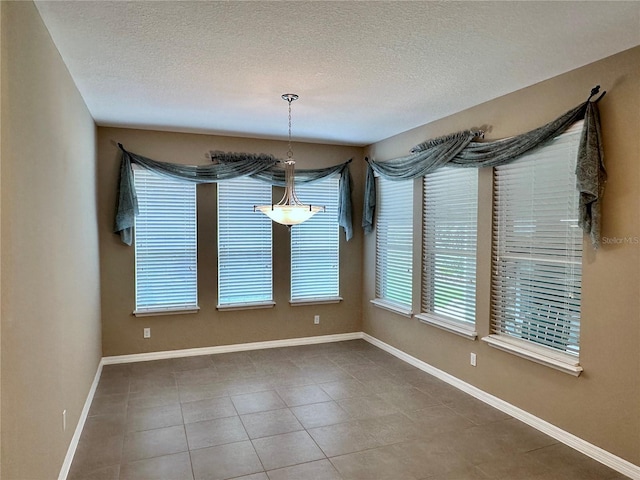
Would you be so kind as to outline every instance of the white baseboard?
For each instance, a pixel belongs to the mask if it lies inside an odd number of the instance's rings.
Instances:
[[[582,453],[607,466],[635,480],[640,480],[640,467],[617,456],[578,437],[507,402],[428,364],[364,332],[361,337],[368,342],[384,350],[402,360],[467,393],[489,405],[494,407]]]
[[[280,340],[247,343],[188,349],[154,352],[147,353],[126,355],[103,357],[102,361],[102,365],[136,362],[193,356],[236,352],[243,351],[285,347],[325,343],[358,339],[362,339],[362,332],[352,332],[348,333],[308,337],[304,337]]]
[[[515,418],[634,480],[640,480],[640,467],[629,462],[511,404],[426,363],[364,332],[353,332],[349,333],[329,335],[209,347],[106,357],[102,357],[59,475],[59,480],[66,480],[100,377],[103,365],[115,364],[212,354],[325,343],[359,339],[363,339],[415,367],[430,374]]]
[[[91,387],[86,400],[57,480],[66,480],[91,406],[101,375],[103,365],[115,364],[183,357],[234,352],[293,346],[327,343],[359,339],[363,338],[362,332],[353,332],[349,333],[328,335],[280,340],[209,347],[137,354],[106,357],[102,358],[99,364]]]
[[[101,375],[102,369],[102,362],[99,362],[95,376],[85,402],[68,449],[57,480],[66,480],[83,430]]]

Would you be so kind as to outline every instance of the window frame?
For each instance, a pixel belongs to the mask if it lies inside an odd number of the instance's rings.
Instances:
[[[306,183],[297,183],[295,192],[304,204],[325,205],[325,211],[317,213],[308,220],[300,224],[292,226],[290,232],[291,247],[290,268],[290,305],[295,306],[329,303],[337,303],[341,301],[340,290],[340,236],[338,215],[340,174],[335,174],[317,181]],[[324,284],[325,294],[303,295],[304,285],[311,283],[311,288]],[[331,267],[315,269],[303,260],[325,260],[331,258]],[[310,268],[314,271],[295,272],[299,269]],[[296,262],[299,254],[302,261]],[[319,245],[320,239],[325,241]],[[296,279],[301,282],[296,285]]]
[[[424,176],[422,182],[422,223],[421,295],[420,313],[415,316],[422,322],[472,340],[477,339],[476,322],[476,301],[478,224],[479,172],[477,168],[466,168],[444,167],[432,173]],[[455,308],[444,307],[438,311],[438,297],[443,298],[445,291],[458,288],[464,296],[465,300],[457,305],[467,310],[463,315],[447,315],[448,311],[454,313]],[[447,280],[441,273],[444,269],[456,267],[460,263],[464,268],[458,279]],[[458,248],[452,249],[447,247],[444,237],[453,234]]]
[[[493,347],[575,376],[580,375],[583,369],[579,362],[579,335],[581,299],[577,299],[578,330],[575,344],[578,349],[574,354],[524,338],[506,333],[502,327],[509,320],[498,318],[498,301],[505,296],[497,290],[503,282],[497,274],[498,270],[504,268],[498,255],[505,255],[500,242],[506,240],[499,237],[501,225],[498,216],[499,212],[498,197],[499,193],[495,184],[500,167],[494,167],[494,178],[493,211],[494,212],[492,240],[492,262],[490,334],[481,339]],[[565,254],[575,256],[579,250],[578,271],[582,266],[583,234],[577,225],[578,211],[578,193],[575,186],[575,175],[571,175],[575,170],[575,165],[583,121],[576,123],[548,144],[533,151],[512,163],[502,168],[503,173],[507,171],[505,167],[518,168],[517,164],[542,158],[563,142],[570,143],[560,160],[554,159],[553,167],[562,167],[569,179],[565,186],[567,195],[574,195],[569,201],[575,210],[571,212],[575,219],[566,213],[558,211],[557,215],[568,218],[560,221],[576,223],[575,230],[567,230],[566,238],[571,237],[570,253]],[[560,265],[577,264],[574,260],[563,261],[553,257],[553,253],[547,258],[543,252],[530,255],[526,260],[533,266],[551,262]],[[573,267],[567,267],[570,271],[570,282],[572,277],[574,282],[564,288],[576,288],[576,277]],[[532,252],[541,250],[544,245],[530,247]],[[578,277],[578,296],[581,288],[581,271]],[[520,247],[520,244],[511,242],[509,248]],[[527,304],[531,303],[530,297],[525,297]],[[529,226],[537,228],[537,222]],[[513,283],[513,288],[517,288],[518,283]],[[543,258],[536,263],[536,257]],[[558,164],[563,159],[566,164]],[[535,231],[529,234],[532,239]],[[575,305],[572,310],[575,318]],[[519,310],[515,307],[509,307],[513,310]],[[568,325],[575,323],[572,319]],[[535,272],[531,275],[539,276]],[[574,298],[571,303],[576,303]],[[495,295],[501,295],[498,299]]]
[[[217,258],[216,264],[217,276],[217,310],[230,310],[271,308],[275,305],[273,281],[273,235],[271,218],[253,209],[254,205],[268,204],[273,202],[273,190],[270,184],[248,177],[239,177],[217,183],[216,195],[217,203],[217,234],[216,238]],[[241,263],[244,269],[251,272],[251,268],[247,268],[247,255],[243,250],[255,251],[256,259],[254,267],[261,261],[266,261],[263,275],[248,275],[244,277],[236,269],[231,277],[226,278],[223,271],[227,266]],[[246,286],[255,287],[257,284],[263,289],[255,296],[261,299],[232,301],[233,289],[247,291]],[[233,224],[237,224],[237,234],[226,238],[227,230],[236,230]],[[251,238],[246,232],[261,232],[261,235]],[[244,282],[245,287],[232,285],[239,280]],[[232,199],[223,198],[232,194]]]
[[[376,239],[375,298],[370,301],[374,305],[409,318],[413,316],[413,273],[414,267],[413,263],[414,179],[392,181],[376,174],[376,197],[377,201],[375,231]],[[407,299],[403,302],[399,295],[390,296],[390,288],[407,290],[399,293]],[[391,227],[402,227],[403,233],[392,235]],[[390,263],[398,266],[390,272],[384,267]],[[389,253],[393,253],[395,258],[389,258]],[[394,284],[394,275],[399,283]],[[393,246],[391,250],[387,250],[387,246]],[[401,191],[403,185],[407,192]],[[407,272],[400,271],[407,267]]]
[[[194,313],[199,312],[198,299],[198,279],[197,271],[198,263],[197,254],[198,250],[197,231],[197,201],[196,184],[163,176],[134,164],[132,168],[137,197],[139,212],[135,217],[134,232],[134,297],[135,307],[133,313],[136,317]],[[186,225],[182,234],[186,234],[190,229],[193,242],[188,246],[194,250],[188,268],[193,268],[194,273],[192,279],[187,282],[187,286],[192,288],[193,301],[168,305],[153,304],[141,302],[141,290],[150,288],[148,285],[143,289],[141,283],[141,250],[149,247],[142,237],[143,230],[146,239],[149,235],[143,229],[143,224],[149,224],[146,217],[147,203],[153,203],[158,200],[145,197],[146,190],[141,182],[148,183],[155,183],[159,187],[175,189],[180,185],[185,189],[184,195],[191,198],[183,198],[184,203],[193,207],[193,212],[186,212],[192,217],[191,223]],[[175,279],[166,280],[171,286],[175,286]],[[165,212],[164,219],[169,215]],[[157,228],[157,224],[151,226]]]

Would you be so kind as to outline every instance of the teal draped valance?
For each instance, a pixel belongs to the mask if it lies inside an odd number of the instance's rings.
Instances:
[[[392,180],[404,180],[418,178],[434,171],[443,166],[467,168],[492,167],[505,164],[515,160],[522,155],[545,144],[566,130],[575,122],[584,119],[578,154],[576,170],[576,186],[579,192],[579,225],[590,237],[593,247],[597,249],[600,243],[601,203],[606,177],[597,102],[604,96],[605,92],[595,101],[591,101],[592,97],[599,92],[599,86],[593,89],[588,100],[545,125],[520,135],[500,140],[484,142],[473,140],[484,136],[482,131],[468,130],[429,140],[414,147],[409,155],[382,162],[369,159],[365,183],[365,193],[362,225],[366,234],[371,232],[373,228],[376,199],[374,172],[385,178]]]
[[[222,152],[211,152],[213,163],[206,165],[185,165],[158,161],[127,151],[119,144],[122,154],[118,195],[117,200],[114,232],[119,234],[123,243],[129,245],[133,244],[133,229],[138,211],[137,199],[133,177],[132,163],[161,175],[180,180],[198,183],[215,183],[243,176],[249,176],[276,186],[284,186],[285,181],[284,170],[276,165],[280,162],[274,156],[266,154],[253,154]],[[335,174],[340,174],[339,188],[338,223],[343,228],[347,240],[352,239],[352,216],[351,179],[349,167],[351,160],[332,167],[316,169],[303,169],[295,171],[295,183],[310,183]]]

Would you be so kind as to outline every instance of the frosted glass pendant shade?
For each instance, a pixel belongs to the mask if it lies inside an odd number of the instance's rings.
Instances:
[[[256,207],[256,209],[263,213],[276,222],[285,225],[294,225],[302,223],[311,218],[316,212],[324,211],[324,207],[305,205],[285,205],[275,204],[273,205],[267,205]]]
[[[270,205],[254,206],[254,211],[260,211],[276,222],[282,224],[291,226],[302,223],[312,217],[315,213],[325,211],[325,206],[318,206],[306,205],[300,202],[295,194],[294,179],[294,162],[292,158],[285,162],[285,192],[279,203]]]

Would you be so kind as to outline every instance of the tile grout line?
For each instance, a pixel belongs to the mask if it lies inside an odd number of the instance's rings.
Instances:
[[[265,390],[251,391],[235,395],[250,395],[255,393],[259,393],[267,391],[272,391],[276,397],[283,401],[284,405],[283,409],[286,409],[300,424],[303,430],[295,430],[298,431],[304,431],[311,439],[314,444],[324,456],[324,458],[316,461],[327,459],[335,470],[338,471],[332,460],[338,457],[363,452],[374,450],[381,447],[395,445],[405,443],[402,441],[397,441],[388,444],[384,444],[374,447],[364,448],[356,451],[330,457],[326,453],[320,446],[314,437],[309,432],[309,430],[315,428],[326,427],[327,425],[323,425],[316,427],[306,427],[300,420],[292,409],[295,407],[290,406],[284,401],[283,396],[278,390],[312,385],[316,386],[326,393],[319,382],[314,379],[312,383],[307,383],[303,385],[297,384],[295,378],[295,371],[292,378],[294,383],[289,384],[283,383],[285,384],[278,383],[283,380],[287,382],[286,377],[280,378],[272,384],[270,389]],[[367,386],[366,380],[363,380],[354,376],[352,372],[359,373],[358,365],[362,365],[358,362],[352,363],[348,363],[340,365],[333,360],[335,357],[334,353],[327,351],[327,352],[319,355],[326,357],[333,366],[343,373],[348,376],[348,378],[332,380],[328,381],[324,380],[321,382],[325,384],[335,381],[355,381],[359,384]],[[193,462],[191,456],[191,451],[187,433],[187,426],[184,415],[183,405],[191,402],[182,402],[181,392],[178,380],[176,371],[172,371],[173,383],[173,387],[176,392],[178,405],[180,409],[180,415],[182,419],[182,430],[185,437],[191,468],[191,473],[195,480],[195,471]],[[446,391],[438,390],[439,395],[445,394],[445,397],[434,396],[429,393],[429,390],[424,389],[428,387],[418,388],[409,381],[405,382],[413,389],[425,394],[430,395],[437,401],[437,404],[433,405],[435,407],[443,407],[452,412],[458,417],[468,419],[474,424],[471,428],[480,426],[463,413],[459,413],[451,407],[451,405],[444,402],[441,398],[450,399],[453,397],[449,397]],[[269,477],[268,473],[261,458],[258,454],[252,439],[249,437],[249,433],[245,424],[235,404],[232,400],[233,395],[232,395],[225,389],[225,395],[217,397],[206,397],[204,400],[215,398],[228,398],[236,415],[225,416],[219,418],[227,418],[238,417],[249,441],[251,442],[253,450],[259,461],[263,472]],[[393,364],[382,362],[386,359],[381,359],[377,361],[370,360],[372,365],[394,376],[399,375],[402,370]],[[130,378],[127,385],[126,400],[124,407],[125,424],[127,423],[131,412],[130,404],[132,383]],[[296,368],[302,368],[299,364],[295,363],[295,357],[291,356],[279,358],[277,355],[269,359],[264,359],[265,363],[275,362],[276,366],[280,362],[288,361],[294,364]],[[262,371],[260,374],[255,376],[250,374],[245,376],[247,379],[261,376],[272,378],[277,376],[277,373],[270,371]],[[123,443],[121,447],[121,451],[119,468],[123,465],[122,460],[124,452],[124,441],[128,433],[125,425],[123,436]],[[332,402],[339,406],[338,401],[329,395],[330,401],[325,401],[313,402],[309,404],[304,404],[301,406],[314,405],[320,403],[325,403]],[[352,418],[345,420],[327,426],[359,421],[367,419],[359,419]],[[360,356],[369,359],[358,350],[342,352],[348,355],[350,354]],[[287,468],[314,462],[312,461],[308,461],[304,462],[298,463],[291,465],[278,468]],[[469,393],[453,384],[452,387],[461,393],[469,395]],[[527,453],[542,449],[548,446],[531,449],[523,453]],[[259,413],[273,411],[281,408],[276,409],[270,409],[253,413]],[[406,412],[402,411],[399,411],[403,416],[409,418]],[[197,368],[185,369],[186,372],[196,370]],[[379,396],[381,392],[376,390],[377,393],[372,393],[370,394]],[[255,363],[251,358],[250,360],[254,366],[259,365],[259,363]],[[220,445],[227,445],[237,442],[229,442]],[[409,362],[409,364],[413,369],[417,367]],[[511,418],[522,421],[512,415]],[[488,406],[496,408],[496,407],[488,403]],[[476,397],[476,400],[482,401],[483,400]],[[528,426],[540,431],[531,425]],[[370,417],[371,418],[378,418],[378,416]],[[380,348],[379,346],[374,344],[375,347]],[[437,375],[435,377],[442,381]],[[347,397],[345,398],[358,398],[356,397]],[[565,442],[560,441],[559,443],[564,444]],[[418,370],[425,370],[418,367]],[[431,374],[427,370],[426,374]],[[406,360],[400,359],[406,363]],[[165,427],[156,427],[160,429]],[[283,432],[286,433],[294,433],[292,432]],[[240,378],[244,378],[243,374]],[[486,405],[486,401],[482,402]],[[262,439],[266,437],[258,437]],[[209,447],[201,447],[205,449]],[[199,386],[196,384],[192,386]],[[385,402],[387,400],[381,399]],[[417,379],[413,380],[417,382]],[[528,422],[522,422],[526,424]]]

